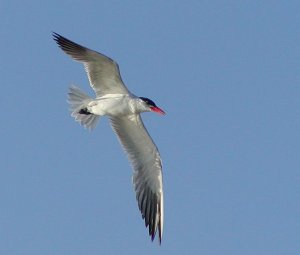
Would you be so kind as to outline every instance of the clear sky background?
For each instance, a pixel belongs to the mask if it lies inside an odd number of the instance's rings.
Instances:
[[[1,85],[0,106],[1,112],[0,149],[0,255],[23,255],[170,254],[248,255],[259,254],[300,254],[300,166],[299,162],[300,94],[300,1],[90,1],[54,1],[1,1],[0,6]],[[123,80],[134,94],[151,98],[168,113],[165,117],[149,113],[143,114],[144,122],[161,153],[163,164],[165,203],[165,229],[161,247],[157,241],[151,242],[137,206],[131,180],[131,168],[106,118],[102,118],[94,132],[88,132],[70,117],[66,97],[69,86],[74,83],[93,96],[82,65],[73,61],[58,48],[50,35],[53,30],[79,43],[108,55],[119,63]]]

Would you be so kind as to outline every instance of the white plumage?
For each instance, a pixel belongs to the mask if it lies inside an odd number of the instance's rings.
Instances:
[[[139,208],[145,221],[145,225],[149,228],[149,234],[153,240],[157,232],[159,233],[159,242],[161,243],[163,228],[163,198],[162,167],[160,155],[157,148],[146,129],[141,118],[140,113],[150,111],[165,114],[152,100],[142,97],[137,97],[128,90],[122,81],[118,65],[116,62],[102,54],[77,44],[54,32],[53,35],[54,39],[62,50],[74,59],[83,63],[89,79],[90,84],[96,95],[95,99],[88,96],[77,87],[71,87],[69,93],[68,101],[70,105],[73,117],[85,127],[91,129],[95,127],[100,116],[108,116],[112,127],[128,156],[133,168],[133,182],[136,193],[136,197]]]

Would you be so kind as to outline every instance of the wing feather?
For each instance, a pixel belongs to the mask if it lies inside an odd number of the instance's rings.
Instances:
[[[106,94],[128,94],[130,93],[122,81],[120,73],[118,64],[113,60],[106,56],[100,53],[87,48],[76,43],[56,33],[53,33],[53,37],[56,42],[61,49],[75,60],[83,63],[88,76],[89,81],[91,86],[95,92],[98,97],[102,96]]]
[[[124,149],[127,153],[133,167],[133,182],[136,193],[136,197],[140,211],[145,222],[145,226],[149,228],[149,234],[153,241],[158,229],[159,237],[159,241],[161,242],[163,227],[163,201],[162,166],[160,156],[157,148],[148,133],[139,114],[120,117],[110,117],[111,125]]]

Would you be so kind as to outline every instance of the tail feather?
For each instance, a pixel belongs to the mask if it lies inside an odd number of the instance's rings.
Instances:
[[[75,118],[76,122],[77,121],[86,128],[90,129],[91,130],[96,127],[97,123],[99,119],[99,116],[88,112],[86,107],[93,99],[87,95],[78,88],[74,86],[71,86],[68,94],[68,98],[67,102],[70,104],[71,116]]]

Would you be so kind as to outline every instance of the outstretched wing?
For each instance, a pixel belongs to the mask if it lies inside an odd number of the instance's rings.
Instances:
[[[75,60],[83,63],[88,76],[89,81],[91,86],[95,92],[98,97],[102,96],[106,94],[128,94],[130,93],[122,81],[118,65],[115,61],[104,55],[95,51],[91,50],[72,41],[56,33],[53,33],[53,37],[61,49]]]
[[[127,153],[133,167],[133,181],[139,208],[145,221],[146,227],[149,227],[149,234],[153,242],[153,240],[158,229],[159,237],[159,241],[161,242],[163,227],[163,195],[162,172],[162,168],[161,159],[157,148],[148,133],[141,119],[140,115],[134,113],[134,115],[119,117],[110,117],[111,125],[118,137],[120,142]]]

